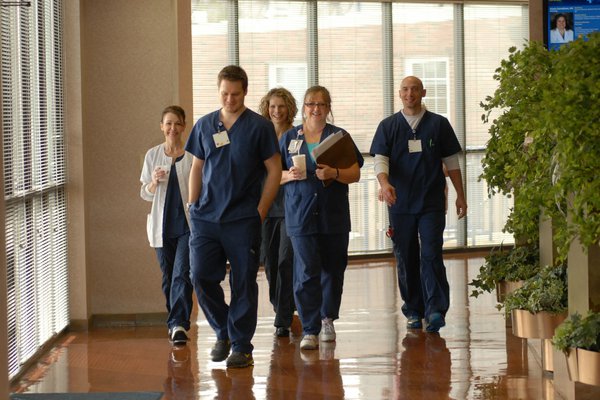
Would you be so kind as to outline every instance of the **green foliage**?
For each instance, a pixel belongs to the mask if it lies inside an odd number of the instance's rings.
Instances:
[[[488,256],[485,257],[485,262],[480,268],[478,276],[469,285],[475,287],[469,296],[476,297],[485,292],[492,292],[495,288],[497,283],[503,281],[516,281],[525,280],[535,275],[539,270],[539,250],[536,244],[515,247],[508,251],[493,249]]]
[[[481,119],[488,123],[492,114],[501,114],[490,122],[490,137],[483,160],[483,174],[479,177],[487,182],[489,196],[499,193],[515,197],[515,205],[503,229],[528,242],[537,242],[539,235],[538,221],[541,208],[552,219],[559,264],[565,261],[570,242],[577,235],[585,247],[600,241],[600,180],[595,178],[600,168],[600,56],[600,33],[590,34],[587,41],[579,39],[554,51],[548,51],[540,43],[530,42],[521,51],[511,47],[508,59],[502,61],[494,76],[499,85],[493,96],[489,96],[481,104],[485,111]],[[572,214],[571,224],[567,225],[566,214],[568,208]]]
[[[551,78],[553,89],[545,92],[543,97],[544,109],[540,117],[553,131],[556,141],[554,155],[558,169],[554,185],[554,195],[568,200],[568,207],[571,214],[572,222],[569,233],[559,245],[566,252],[571,240],[577,234],[585,248],[600,240],[600,182],[597,178],[600,168],[600,33],[592,33],[587,41],[577,40],[559,50]]]
[[[504,305],[507,314],[514,309],[526,310],[532,313],[536,313],[542,311],[553,313],[561,313],[567,311],[568,301],[567,276],[566,267],[560,266],[556,267],[552,266],[546,266],[539,271],[535,276],[526,280],[521,288],[507,294]]]
[[[584,319],[579,313],[573,314],[560,325],[556,329],[555,334],[552,340],[554,347],[566,353],[571,348],[578,348],[598,352],[600,351],[600,313],[589,311]]]

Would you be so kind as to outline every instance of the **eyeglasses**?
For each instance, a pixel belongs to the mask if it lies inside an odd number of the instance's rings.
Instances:
[[[325,103],[319,103],[311,102],[309,103],[304,103],[304,105],[310,108],[319,107],[319,108],[323,108],[329,105]]]

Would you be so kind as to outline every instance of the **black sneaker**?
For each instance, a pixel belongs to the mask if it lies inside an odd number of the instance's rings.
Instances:
[[[288,329],[284,327],[277,327],[276,332],[276,336],[279,337],[288,337],[290,332],[289,329]]]
[[[234,351],[227,359],[226,364],[227,368],[245,368],[254,365],[253,358],[251,353],[243,353]]]
[[[171,334],[170,339],[173,345],[179,346],[180,345],[186,345],[189,339],[184,328],[179,326],[177,326],[171,330]]]
[[[228,357],[230,350],[231,345],[229,339],[224,339],[220,340],[217,340],[212,349],[210,354],[211,354],[212,361],[218,362],[224,360]]]
[[[416,315],[409,315],[407,318],[407,329],[422,329],[422,320],[420,316]]]
[[[441,327],[445,326],[445,320],[443,316],[439,313],[437,312],[433,312],[428,318],[427,324],[426,327],[426,332],[428,332],[433,333],[438,332]]]

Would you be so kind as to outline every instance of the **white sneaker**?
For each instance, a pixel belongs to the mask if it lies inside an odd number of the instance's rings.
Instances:
[[[320,340],[326,342],[331,342],[336,340],[336,335],[333,323],[333,320],[329,318],[326,318],[322,320],[322,326],[320,334]]]
[[[303,339],[301,340],[300,347],[301,350],[314,350],[318,348],[319,344],[318,340],[316,335],[312,335],[308,334],[310,335],[304,335]]]
[[[185,345],[189,339],[184,328],[180,326],[177,326],[171,330],[171,335],[170,339],[174,346],[175,345]]]

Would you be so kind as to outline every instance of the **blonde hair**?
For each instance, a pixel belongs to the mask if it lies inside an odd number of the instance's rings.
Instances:
[[[266,118],[270,120],[269,109],[270,101],[273,96],[280,97],[284,102],[287,108],[288,112],[287,122],[292,125],[295,117],[298,111],[295,98],[293,96],[287,89],[279,87],[271,89],[261,100],[259,106],[259,113]]]

